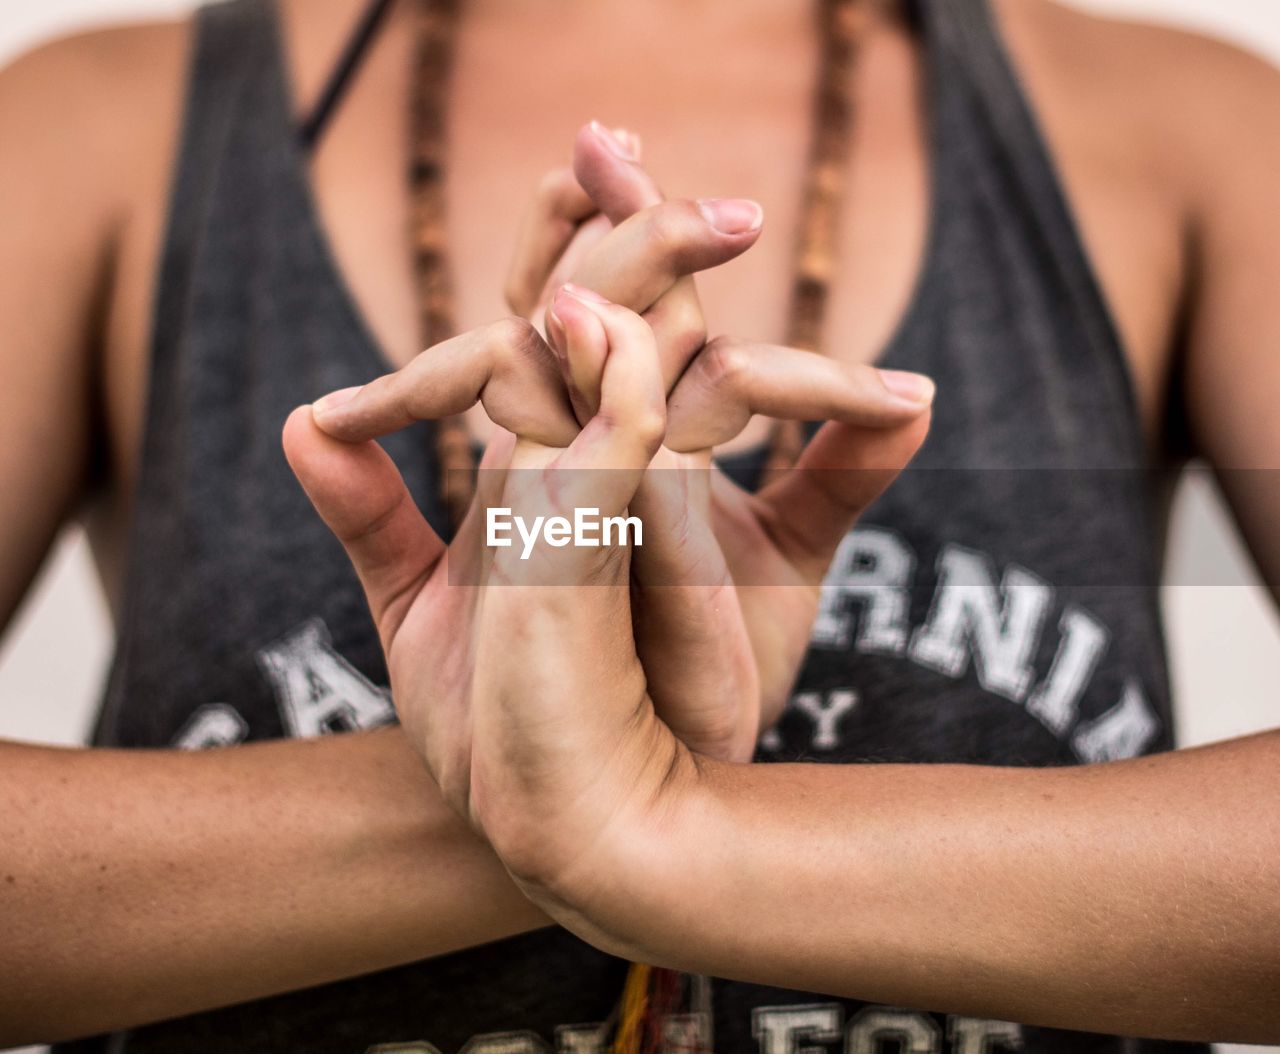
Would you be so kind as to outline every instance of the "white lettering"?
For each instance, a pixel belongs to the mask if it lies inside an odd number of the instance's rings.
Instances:
[[[559,1025],[555,1030],[556,1049],[559,1054],[604,1054],[606,1047],[607,1031],[605,1022],[596,1022],[587,1024]]]
[[[909,653],[916,661],[954,678],[963,675],[972,656],[979,683],[987,690],[1019,703],[1024,697],[1034,677],[1031,660],[1053,592],[1047,584],[1027,570],[1011,565],[1005,572],[997,595],[987,558],[963,547],[948,545],[938,558],[939,581],[927,622],[914,633]]]
[[[1019,1052],[1024,1046],[1024,1038],[1021,1026],[1015,1023],[963,1017],[949,1017],[947,1029],[952,1046],[952,1054],[989,1054],[995,1047],[1003,1047]]]
[[[248,725],[238,711],[225,703],[203,705],[195,712],[173,740],[173,745],[181,749],[195,750],[229,746],[243,741],[248,733]]]
[[[1080,724],[1072,740],[1073,749],[1082,760],[1092,763],[1112,761],[1136,756],[1142,753],[1159,731],[1160,723],[1148,704],[1142,691],[1136,682],[1129,680],[1125,685],[1120,702],[1094,720]]]
[[[760,1054],[817,1054],[821,1049],[804,1043],[828,1043],[839,1040],[843,1014],[839,1004],[810,1004],[812,1005],[761,1007],[752,1011],[752,1032],[758,1042]]]
[[[606,546],[610,544],[625,545],[630,544],[638,547],[643,545],[643,523],[638,517],[630,517],[606,517],[603,521],[603,542]],[[618,532],[618,540],[615,544],[612,540],[615,528]]]
[[[574,531],[577,546],[597,547],[601,544],[599,538],[594,535],[599,529],[599,508],[594,508],[575,508]]]
[[[509,537],[498,537],[498,531],[511,532],[511,525],[510,519],[512,510],[508,507],[488,507],[486,517],[486,543],[490,548],[509,547],[513,544]]]
[[[522,1030],[509,1032],[485,1034],[472,1037],[462,1049],[461,1054],[548,1054],[549,1046],[533,1031]]]
[[[855,609],[860,606],[863,613],[855,646],[861,651],[900,655],[906,646],[908,635],[909,588],[915,567],[915,555],[907,543],[889,530],[862,527],[849,532],[841,542],[822,587],[820,608],[813,629],[812,642],[819,647],[842,649],[849,645]]]
[[[847,1026],[845,1048],[846,1054],[880,1054],[884,1044],[891,1042],[897,1044],[900,1054],[933,1054],[941,1048],[940,1030],[931,1018],[918,1012],[880,1008],[868,1008],[857,1015]]]
[[[1107,646],[1109,634],[1105,627],[1085,611],[1069,606],[1061,617],[1059,626],[1062,637],[1048,674],[1027,701],[1027,710],[1056,735],[1062,736],[1075,720],[1080,696]]]
[[[521,555],[521,560],[529,559],[532,549],[545,518],[541,515],[536,517],[531,528],[527,527],[524,518],[519,516],[514,517],[515,523],[524,545]]]
[[[574,534],[574,527],[567,518],[557,516],[548,519],[543,530],[544,540],[553,547],[562,548],[569,544]]]
[[[856,692],[848,690],[835,690],[826,694],[825,701],[822,694],[815,692],[798,693],[791,699],[791,705],[809,716],[814,723],[815,729],[811,742],[814,749],[833,750],[840,742],[837,730],[838,721],[856,706],[858,699]]]
[[[537,516],[530,522],[507,507],[489,507],[486,512],[486,545],[495,548],[513,548],[512,528],[521,540],[520,560],[528,560],[539,540],[555,548],[570,546],[595,548],[604,545],[643,545],[643,524],[639,517],[610,516],[601,518],[599,509],[591,507],[575,508],[572,521],[564,516]]]
[[[328,630],[320,619],[313,619],[257,654],[258,663],[274,689],[287,731],[294,737],[311,737],[337,731],[354,731],[388,724],[395,716],[388,692],[372,683],[333,648]]]

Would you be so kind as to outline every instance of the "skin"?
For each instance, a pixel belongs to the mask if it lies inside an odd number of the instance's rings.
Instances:
[[[3,844],[24,847],[4,874],[6,946],[25,988],[0,1016],[5,1042],[69,1035],[136,1021],[235,1001],[426,956],[546,922],[504,876],[502,865],[444,803],[398,731],[323,742],[262,744],[203,757],[0,747],[0,795],[7,804]],[[1185,35],[1097,20],[1033,0],[996,4],[1006,37],[1038,110],[1126,346],[1144,430],[1154,450],[1183,434],[1170,426],[1169,387],[1178,380],[1190,444],[1221,469],[1276,466],[1280,424],[1270,410],[1278,383],[1280,236],[1270,177],[1280,164],[1280,77],[1241,53]],[[151,299],[190,30],[185,23],[86,34],[42,48],[0,75],[0,143],[23,142],[23,164],[0,164],[0,316],[6,336],[0,348],[0,483],[11,498],[0,520],[0,617],[11,617],[59,526],[78,514],[88,519],[108,596],[118,598],[124,530],[136,479]],[[699,287],[711,331],[780,337],[807,111],[812,39],[792,5],[717,5],[696,12],[675,2],[641,26],[621,19],[622,4],[585,4],[551,21],[537,3],[475,3],[464,25],[456,91],[451,98],[450,235],[460,276],[460,323],[471,328],[502,313],[503,269],[527,192],[555,164],[581,120],[594,114],[647,132],[647,157],[673,194],[736,193],[761,201],[773,233],[731,269],[709,273]],[[915,51],[898,25],[878,24],[860,68],[857,140],[841,242],[844,273],[825,344],[851,363],[871,359],[905,302],[923,240],[926,194]],[[395,19],[317,155],[313,171],[320,212],[353,294],[394,364],[417,352],[403,232],[406,205],[400,175],[407,25]],[[284,0],[297,110],[314,96],[356,13],[352,0]],[[1232,788],[1246,804],[1275,791],[1243,761],[1223,747],[1189,774],[1181,761],[1156,788],[1170,801],[1203,785]],[[1280,583],[1276,499],[1226,474],[1228,498],[1268,582]],[[142,861],[212,859],[231,844],[244,868],[203,868],[209,900],[198,911]],[[663,43],[697,107],[677,106],[653,88],[643,34],[676,27]],[[372,904],[330,880],[353,841],[379,888],[399,891]],[[482,888],[486,919],[447,899],[425,863],[446,860],[461,899]],[[184,967],[142,953],[181,925],[193,955]],[[948,834],[976,850],[984,795],[945,799],[973,822]],[[540,89],[513,102],[484,71],[497,66]],[[261,808],[259,823],[228,826],[237,810],[213,809],[229,793]],[[1218,816],[1185,829],[1194,846],[1238,827]],[[729,27],[741,67],[702,63]],[[264,930],[280,935],[279,954],[244,959],[243,948]],[[369,794],[333,798],[332,770],[368,781]],[[133,821],[125,829],[91,820],[123,794]],[[741,128],[741,153],[703,136],[705,127]],[[825,774],[798,774],[785,802]],[[154,907],[142,921],[130,914],[139,897]],[[1276,770],[1274,739],[1256,745]],[[1070,818],[1050,812],[1033,818],[1052,827]],[[145,1005],[123,997],[144,990],[157,994]],[[289,888],[288,912],[270,894]]]
[[[56,799],[36,830],[99,858],[98,870],[72,866],[53,897],[46,896],[48,859],[34,852],[10,874],[9,918],[20,927],[13,949],[23,955],[23,990],[7,1007],[4,1025],[17,1038],[60,1036],[125,1025],[332,979],[338,948],[359,949],[351,973],[404,961],[406,943],[383,936],[431,933],[410,958],[450,951],[545,922],[509,883],[491,900],[498,862],[456,822],[451,831],[440,803],[469,772],[435,757],[438,782],[422,779],[423,807],[401,812],[397,823],[373,832],[361,855],[392,884],[405,859],[404,826],[422,825],[415,841],[426,900],[403,901],[346,887],[335,917],[302,877],[289,885],[288,911],[280,916],[278,900],[222,918],[216,939],[187,941],[202,967],[175,985],[160,956],[138,955],[119,965],[119,932],[63,910],[68,900],[111,911],[145,896],[145,937],[160,940],[171,934],[168,917],[195,922],[180,885],[154,882],[156,854],[133,846],[124,860],[110,823],[98,841],[66,826],[70,812]],[[829,361],[816,354],[741,341],[706,340],[701,311],[686,272],[731,258],[750,246],[759,232],[759,208],[748,203],[664,201],[645,172],[605,147],[597,128],[581,134],[571,175],[596,191],[618,228],[568,246],[571,273],[627,298],[645,316],[673,417],[663,456],[672,470],[694,469],[705,480],[711,445],[735,434],[756,410],[793,418],[832,418],[827,441],[817,439],[805,456],[845,463],[871,435],[922,420],[933,386],[918,376]],[[682,567],[697,567],[700,580],[684,588],[654,590],[642,618],[652,684],[704,688],[662,712],[699,750],[720,756],[748,757],[763,721],[772,722],[800,655],[816,605],[818,579],[853,518],[893,472],[839,476],[853,483],[844,489],[778,486],[775,496],[705,495],[719,520],[729,520],[727,553],[705,532],[661,528],[664,516],[686,517],[683,484],[671,496],[653,484],[637,502],[659,530],[681,543],[654,547],[636,565],[640,580],[683,581]],[[579,428],[572,403],[592,417],[600,385],[566,389],[562,365],[581,382],[600,361],[561,350],[563,363],[527,321],[508,318],[428,350],[401,371],[303,410],[354,439],[363,430],[401,427],[412,415],[441,416],[478,402],[496,424],[513,427],[535,442],[566,442]],[[428,716],[460,709],[466,683],[449,680],[476,645],[456,630],[466,623],[468,590],[450,588],[442,561],[416,603],[415,627],[447,624],[451,657],[430,665],[395,662],[394,688],[410,738]],[[704,577],[717,560],[729,569],[741,563],[749,547],[755,581],[806,585],[785,608],[763,604],[757,589],[742,611],[725,602],[724,572]],[[526,291],[536,302],[540,268],[558,268],[555,252],[536,252],[547,196],[537,195],[511,273],[535,278]],[[383,530],[400,532],[393,509],[410,510],[400,498],[363,525],[330,508],[328,520],[343,537],[376,547]],[[247,969],[230,965],[236,946],[285,924],[289,949]],[[219,805],[218,786],[196,779],[174,810],[159,816],[168,831],[185,813]],[[333,852],[351,852],[333,830],[293,844],[313,849],[311,864],[327,869]],[[241,868],[215,865],[209,887],[213,903],[239,896]],[[67,763],[68,753],[15,749],[15,783],[28,766]],[[403,736],[391,731],[364,738],[394,766],[403,759]],[[240,760],[297,771],[293,758],[265,749]],[[552,333],[562,334],[572,315],[560,296],[547,314]],[[132,780],[142,756],[105,752],[121,766],[117,779]],[[307,478],[308,488],[323,496],[335,483],[323,467]],[[706,662],[709,645],[738,640],[720,664]],[[298,427],[292,419],[284,435],[291,457],[299,457]],[[893,467],[900,467],[924,435],[915,428]],[[415,911],[419,929],[393,931],[404,910]],[[101,880],[114,867],[123,878],[119,887]],[[274,801],[283,822],[291,817],[288,801]],[[683,670],[693,662],[704,674],[692,682]],[[116,921],[134,926],[137,918],[124,911]],[[147,997],[124,1002],[120,995],[139,991]],[[454,884],[474,870],[477,882]],[[327,877],[315,892],[333,893]],[[277,872],[253,870],[258,882]],[[279,863],[274,847],[261,858]],[[146,796],[158,788],[139,780]]]
[[[386,654],[398,713],[410,741],[424,747],[441,791],[458,814],[476,823],[470,792],[474,775],[469,738],[472,683],[484,677],[484,652],[491,644],[478,582],[493,573],[514,585],[526,577],[523,558],[495,556],[482,542],[483,508],[539,495],[538,512],[551,515],[573,507],[598,507],[607,516],[629,510],[642,518],[653,543],[623,562],[611,560],[612,545],[595,556],[634,587],[645,617],[636,620],[648,687],[663,718],[697,754],[748,762],[761,726],[776,719],[778,701],[761,692],[761,674],[781,668],[785,683],[793,682],[817,608],[821,580],[844,534],[918,449],[928,428],[927,403],[880,403],[868,414],[866,393],[832,376],[829,362],[811,353],[738,344],[734,353],[752,358],[754,367],[709,378],[701,361],[721,358],[714,340],[695,357],[669,396],[657,336],[640,315],[577,286],[565,285],[550,303],[550,348],[529,325],[488,327],[427,350],[405,370],[293,412],[283,433],[286,456],[317,509],[354,558]],[[372,440],[413,420],[447,417],[478,398],[499,430],[483,461],[476,502],[447,546],[428,525],[386,453]],[[758,399],[796,419],[832,418],[809,443],[794,471],[768,483],[753,496],[718,478],[691,498],[685,496],[708,477],[710,446],[686,450],[680,436],[733,435]],[[529,399],[530,377],[514,384],[471,363],[488,364],[508,328],[518,328],[529,355],[554,361],[592,392],[579,424],[565,413],[538,414]],[[637,474],[619,501],[615,474],[589,471],[614,466],[624,453]],[[733,587],[748,571],[738,553],[750,550],[751,587]],[[739,714],[751,718],[750,735],[738,740]],[[507,404],[503,383],[524,397]],[[761,593],[771,602],[767,612],[755,602]]]
[[[449,771],[446,800],[490,842],[520,887],[548,915],[597,946],[634,961],[905,1006],[940,1007],[952,1012],[1070,1029],[1102,1029],[1126,1035],[1271,1043],[1280,1038],[1280,818],[1255,814],[1248,825],[1231,822],[1248,803],[1269,802],[1280,792],[1275,762],[1280,733],[1129,762],[1046,770],[961,766],[755,765],[699,754],[671,733],[634,634],[627,550],[548,550],[537,561],[518,563],[509,550],[495,550],[473,589],[475,654],[461,695],[465,703],[408,727],[410,739],[441,779]],[[517,485],[507,476],[500,500],[520,514],[546,507],[557,467],[608,466],[610,487],[595,487],[590,497],[607,515],[632,507],[660,438],[652,410],[662,393],[652,334],[635,315],[611,304],[594,304],[603,365],[600,410],[564,452],[521,438],[506,445],[512,465],[546,466],[550,471]],[[413,607],[399,581],[419,581],[426,544],[404,527],[377,539],[371,548],[367,530],[340,531],[376,613],[390,601],[412,607],[384,637],[389,659],[408,635],[415,665],[438,668],[453,645],[438,632],[414,632]],[[386,524],[392,499],[379,473],[364,464],[378,446],[292,439],[290,457],[318,509],[331,523]],[[862,455],[889,464],[912,429],[881,429]],[[396,501],[397,514],[429,531],[418,512]],[[365,393],[398,409],[404,392]],[[476,525],[462,525],[462,543],[475,545]]]

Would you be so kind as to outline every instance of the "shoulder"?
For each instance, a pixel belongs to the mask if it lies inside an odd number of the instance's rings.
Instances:
[[[1059,92],[1071,95],[1080,118],[1102,142],[1113,139],[1143,153],[1153,170],[1192,206],[1212,190],[1205,182],[1263,155],[1274,161],[1280,156],[1280,70],[1249,50],[1194,32],[1167,26],[1103,16],[1052,0],[992,0],[1010,45],[1024,56],[1029,76],[1051,82]]]
[[[61,214],[58,204],[66,204],[81,221],[87,208],[104,214],[126,207],[132,188],[152,185],[144,176],[150,166],[165,164],[181,108],[190,23],[184,20],[103,28],[55,39],[23,54],[0,70],[0,152],[6,160],[0,167],[0,199],[48,207],[41,221],[55,226]]]
[[[1033,45],[1037,61],[1053,62],[1062,72],[1089,72],[1096,78],[1079,87],[1096,92],[1126,90],[1149,101],[1170,100],[1208,92],[1212,99],[1254,88],[1280,92],[1280,72],[1259,55],[1211,36],[1158,23],[1112,17],[1054,0],[990,0],[1004,30]]]

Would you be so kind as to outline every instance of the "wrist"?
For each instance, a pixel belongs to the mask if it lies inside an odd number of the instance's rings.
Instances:
[[[529,898],[558,923],[606,952],[628,959],[678,968],[686,967],[708,904],[714,902],[723,867],[727,812],[718,801],[724,782],[721,771],[741,769],[745,766],[696,754],[669,735],[671,751],[654,755],[653,772],[659,777],[645,786],[645,794],[635,794],[636,807],[621,813],[588,854],[581,855],[575,866],[560,873],[555,884],[527,884],[517,874],[513,876]]]

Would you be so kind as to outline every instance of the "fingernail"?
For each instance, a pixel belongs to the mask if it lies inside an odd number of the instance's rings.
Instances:
[[[622,140],[598,121],[592,120],[589,127],[615,155],[627,161],[635,161],[636,157]]]
[[[552,349],[559,353],[563,348],[566,338],[566,329],[563,321],[556,312],[555,305],[555,297],[548,307],[545,316],[544,325],[546,338]]]
[[[722,233],[731,234],[746,233],[757,229],[762,225],[763,209],[757,202],[749,199],[700,199],[697,203],[699,210],[710,225]]]
[[[354,386],[337,390],[328,394],[317,400],[312,404],[313,414],[320,415],[330,412],[348,402],[361,390],[363,386]]]
[[[611,130],[615,138],[622,142],[633,160],[639,160],[642,152],[642,142],[639,135],[625,128],[617,127]]]
[[[925,406],[932,402],[936,388],[934,382],[927,376],[913,372],[881,368],[878,372],[882,382],[891,393],[914,404]]]
[[[606,298],[591,290],[571,283],[565,283],[561,288],[566,293],[580,300],[591,303],[606,304],[610,302]]]

